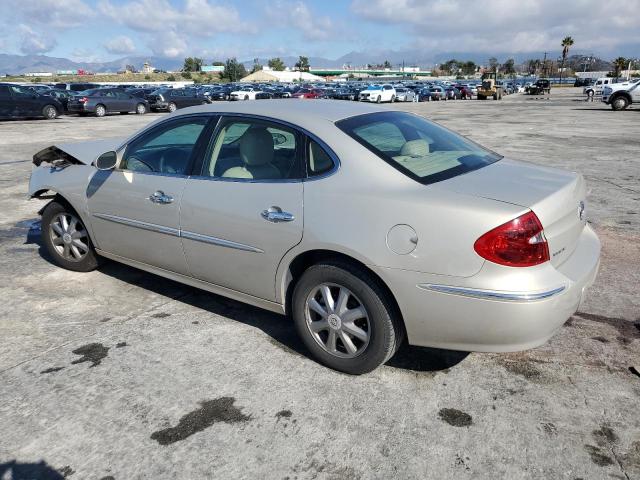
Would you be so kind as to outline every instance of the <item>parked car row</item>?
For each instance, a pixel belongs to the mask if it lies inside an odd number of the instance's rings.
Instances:
[[[435,81],[401,81],[393,83],[377,83],[358,81],[339,83],[319,82],[303,84],[295,83],[240,83],[201,85],[175,88],[171,85],[128,85],[104,86],[88,83],[66,83],[23,85],[11,84],[0,84],[0,118],[41,117],[52,119],[64,114],[91,115],[101,117],[113,113],[125,114],[133,112],[139,114],[162,111],[173,112],[180,108],[220,101],[239,101],[281,98],[304,99],[330,99],[379,103],[386,102],[413,102],[470,99],[477,95],[477,81],[465,82]],[[522,92],[526,86],[513,82],[499,82],[505,94]]]

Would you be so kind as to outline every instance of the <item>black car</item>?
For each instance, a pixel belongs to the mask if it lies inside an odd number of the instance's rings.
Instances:
[[[98,117],[102,117],[109,113],[117,112],[122,113],[134,112],[138,114],[145,114],[148,110],[149,105],[146,99],[133,96],[118,88],[101,88],[84,91],[77,95],[69,99],[67,106],[69,112],[84,115],[92,113]]]
[[[525,93],[532,95],[539,95],[550,94],[550,81],[547,79],[539,79],[533,85],[526,87]]]
[[[157,90],[148,96],[150,107],[152,111],[157,111],[164,110],[172,112],[178,109],[196,105],[200,105],[210,103],[210,101],[206,96],[198,94],[194,89],[176,88],[177,89],[167,88],[162,88]]]
[[[25,117],[43,117],[47,119],[54,119],[59,115],[63,113],[64,109],[61,103],[53,97],[41,95],[37,94],[33,89],[11,84],[0,84],[0,118],[7,119]]]
[[[133,87],[135,88],[129,88],[125,89],[126,93],[134,96],[140,98],[147,99],[149,95],[153,93],[153,92],[158,89],[156,87],[148,88],[141,88]]]
[[[69,99],[77,95],[73,92],[67,90],[55,89],[49,89],[51,90],[43,91],[42,95],[51,97],[59,101],[63,105],[64,112],[68,112],[68,105]]]

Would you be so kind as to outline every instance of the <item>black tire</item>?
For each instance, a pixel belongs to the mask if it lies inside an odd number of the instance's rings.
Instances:
[[[55,106],[51,105],[45,105],[43,108],[42,113],[44,118],[48,120],[53,120],[58,117],[58,112]]]
[[[376,100],[376,103],[381,103],[381,96],[379,95]]]
[[[292,314],[296,329],[314,359],[328,367],[346,373],[356,375],[367,373],[388,361],[395,353],[404,340],[404,330],[393,303],[389,296],[370,273],[360,267],[341,261],[330,261],[308,267],[296,284],[292,298]],[[305,312],[306,301],[309,294],[322,283],[328,283],[348,288],[355,295],[365,308],[369,318],[369,340],[361,353],[351,358],[341,358],[326,351],[313,337],[308,327]]]
[[[477,97],[478,100],[485,100],[486,98],[486,96],[478,94]]]
[[[67,259],[58,251],[53,243],[51,226],[59,214],[70,214],[77,218],[79,224],[86,233],[86,230],[79,216],[70,205],[65,202],[61,202],[54,200],[47,205],[44,210],[42,215],[41,230],[42,240],[49,254],[57,265],[68,270],[80,272],[86,272],[91,271],[97,268],[99,264],[99,258],[96,253],[92,242],[87,233],[86,236],[88,248],[87,252],[81,259],[73,261]]]
[[[629,100],[623,95],[618,95],[611,100],[611,106],[614,111],[616,111],[625,110],[629,105]]]
[[[147,113],[147,109],[146,105],[142,103],[138,103],[135,110],[136,114],[141,115],[143,115]]]
[[[107,111],[106,106],[102,104],[98,104],[97,106],[96,104],[95,113],[96,117],[103,117],[106,115]]]
[[[170,102],[167,107],[168,112],[171,113],[175,112],[177,110],[177,106],[174,102]]]

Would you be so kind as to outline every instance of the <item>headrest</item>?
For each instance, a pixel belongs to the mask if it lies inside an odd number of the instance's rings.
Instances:
[[[240,139],[239,146],[240,157],[245,165],[251,165],[256,166],[268,164],[273,160],[274,154],[274,147],[273,138],[266,128],[262,127],[251,128],[244,133]]]
[[[411,140],[406,142],[401,149],[400,154],[404,156],[419,157],[427,156],[430,152],[429,144],[427,140],[421,139]]]

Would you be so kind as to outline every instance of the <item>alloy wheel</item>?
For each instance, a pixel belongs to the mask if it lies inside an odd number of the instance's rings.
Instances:
[[[312,289],[305,302],[305,318],[307,327],[313,338],[327,353],[342,358],[354,358],[363,352],[369,344],[370,336],[370,321],[364,304],[346,287],[335,284],[323,283]]]
[[[56,215],[52,220],[49,227],[50,238],[57,253],[66,260],[76,262],[83,260],[89,252],[89,241],[88,234],[84,226],[76,216],[68,212],[64,212]]]

